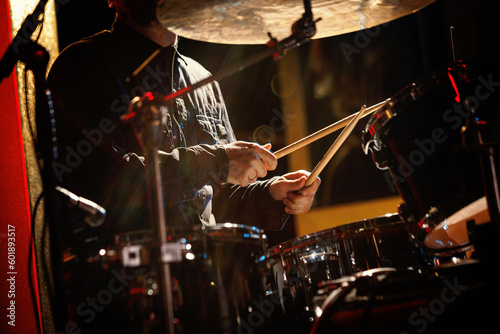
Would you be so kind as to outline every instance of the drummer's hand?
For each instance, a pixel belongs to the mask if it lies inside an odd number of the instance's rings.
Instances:
[[[272,145],[268,144],[261,146],[254,143],[239,141],[224,145],[224,147],[229,159],[229,173],[227,182],[233,184],[245,187],[251,183],[256,181],[258,177],[265,177],[268,170],[274,170],[277,166],[277,158],[269,151]]]
[[[318,178],[309,186],[303,189],[306,181],[310,174],[309,172],[302,170],[290,173],[289,173],[282,176],[275,180],[270,186],[269,191],[272,197],[277,200],[281,200],[285,206],[285,212],[291,214],[301,214],[307,212],[311,208],[315,194],[321,182],[322,181]],[[300,195],[298,191],[302,189]]]

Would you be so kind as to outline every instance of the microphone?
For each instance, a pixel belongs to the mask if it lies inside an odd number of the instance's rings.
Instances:
[[[99,205],[89,200],[82,197],[78,196],[64,188],[57,186],[54,188],[61,194],[62,194],[67,201],[70,208],[75,207],[86,213],[84,217],[84,221],[91,227],[97,227],[103,224],[106,217],[106,210]]]

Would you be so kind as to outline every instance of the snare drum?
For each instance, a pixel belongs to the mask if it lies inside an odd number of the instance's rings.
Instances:
[[[384,170],[384,176],[389,185],[399,192],[404,202],[401,206],[399,212],[403,220],[408,223],[410,233],[417,245],[432,254],[437,253],[436,249],[428,249],[423,241],[441,221],[484,195],[482,176],[479,159],[476,151],[464,148],[461,129],[472,120],[472,112],[482,112],[485,89],[465,65],[459,63],[450,68],[436,72],[427,78],[406,87],[398,93],[383,107],[371,116],[364,131],[362,139],[364,152],[371,155],[377,167]],[[458,246],[468,246],[468,240]],[[440,240],[444,246],[449,240]],[[440,216],[441,220],[428,218]]]
[[[416,266],[416,259],[414,253],[414,247],[410,242],[406,226],[399,218],[397,213],[379,217],[351,223],[300,237],[283,243],[269,249],[265,260],[268,270],[268,293],[276,305],[277,310],[273,325],[280,324],[281,329],[285,328],[289,333],[302,333],[309,329],[315,318],[313,311],[313,299],[321,282],[335,279],[369,269],[389,266],[400,269],[404,269]]]
[[[100,250],[87,261],[87,272],[82,273],[86,278],[85,289],[79,293],[84,304],[87,296],[99,302],[100,294],[110,301],[108,305],[102,305],[102,312],[96,312],[89,323],[76,312],[76,319],[82,324],[82,328],[93,332],[162,333],[166,331],[162,292],[164,292],[160,273],[164,263],[169,263],[173,312],[175,321],[175,333],[268,333],[270,317],[262,315],[263,303],[266,297],[265,274],[258,266],[258,261],[264,256],[267,245],[267,239],[263,231],[254,227],[232,224],[220,224],[212,226],[170,227],[167,230],[168,242],[160,245],[152,242],[149,230],[119,234],[114,237],[111,245]]]

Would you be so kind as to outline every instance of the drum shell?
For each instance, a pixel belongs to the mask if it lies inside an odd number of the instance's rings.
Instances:
[[[231,224],[222,224],[213,226],[179,227],[167,229],[168,243],[171,252],[176,253],[170,257],[169,264],[175,326],[175,333],[245,333],[251,330],[255,333],[268,333],[270,318],[256,314],[265,298],[265,276],[257,263],[267,247],[267,240],[262,231],[254,227]],[[120,277],[124,285],[119,294],[113,294],[113,301],[88,324],[76,313],[76,318],[85,330],[95,333],[106,332],[118,330],[127,333],[164,333],[166,320],[162,294],[166,290],[162,285],[161,275],[165,253],[160,243],[151,242],[150,231],[135,231],[116,235],[113,239],[112,244],[90,257],[81,273],[87,282],[80,281],[79,299],[84,301],[86,296],[96,296],[115,277]],[[130,256],[138,261],[130,261]],[[139,254],[131,256],[126,253]]]
[[[392,267],[403,269],[416,266],[415,250],[409,239],[406,224],[402,222],[397,214],[391,214],[335,227],[294,239],[271,248],[267,251],[266,264],[268,271],[268,293],[278,305],[273,325],[280,324],[281,328],[286,328],[291,333],[299,333],[309,329],[315,318],[313,310],[316,305],[313,300],[323,282],[354,274],[371,268]]]

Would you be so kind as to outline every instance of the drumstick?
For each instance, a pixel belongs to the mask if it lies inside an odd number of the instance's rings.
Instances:
[[[347,125],[328,150],[320,161],[313,170],[306,181],[304,188],[313,184],[316,178],[321,172],[337,151],[352,131],[359,120],[366,111],[366,107],[364,106]]]
[[[315,141],[344,127],[355,117],[359,114],[359,111],[339,121],[328,126],[323,129],[318,131],[291,144],[273,153],[276,157],[278,159],[287,155]],[[386,100],[381,102],[369,107],[370,108],[363,107],[364,111],[362,117],[364,117],[376,111],[381,108],[384,104],[391,99]]]

